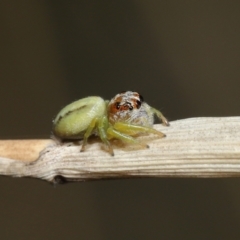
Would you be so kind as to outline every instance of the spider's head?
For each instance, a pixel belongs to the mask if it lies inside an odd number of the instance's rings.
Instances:
[[[111,99],[108,105],[108,113],[109,121],[112,123],[119,121],[124,122],[128,121],[133,115],[135,116],[141,107],[143,102],[143,98],[139,93],[131,91],[126,91],[121,93],[120,93]]]

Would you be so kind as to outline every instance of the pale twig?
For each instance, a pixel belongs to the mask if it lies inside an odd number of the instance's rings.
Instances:
[[[114,144],[114,149],[115,155],[113,158],[104,148],[100,140],[95,140],[87,145],[85,152],[80,152],[80,147],[76,145],[61,145],[57,144],[51,140],[4,140],[0,141],[0,174],[4,175],[20,177],[33,177],[43,179],[52,182],[56,182],[64,180],[69,181],[77,180],[75,181],[109,178],[152,177],[225,177],[240,176],[240,117],[227,117],[223,118],[193,118],[170,122],[170,127],[165,127],[161,125],[155,125],[155,128],[167,135],[167,138],[157,139],[154,135],[142,137],[150,147],[149,149],[132,149],[128,146]]]

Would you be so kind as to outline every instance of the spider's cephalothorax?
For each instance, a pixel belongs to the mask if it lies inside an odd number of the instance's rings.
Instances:
[[[149,146],[140,142],[133,136],[143,133],[151,133],[156,134],[160,137],[166,136],[153,128],[154,116],[155,115],[162,121],[164,125],[168,126],[169,124],[166,118],[162,114],[161,112],[145,103],[142,96],[139,93],[130,91],[126,91],[117,95],[109,101],[105,101],[100,97],[89,97],[81,99],[70,104],[63,108],[58,114],[53,122],[53,134],[58,138],[62,140],[69,139],[83,139],[81,151],[84,151],[89,136],[93,134],[97,134],[108,148],[111,155],[114,155],[112,147],[109,140],[115,138],[127,143],[135,143],[147,147]]]
[[[108,118],[110,123],[113,124],[117,122],[123,122],[131,124],[144,126],[148,127],[152,127],[154,122],[154,113],[155,112],[151,111],[151,108],[148,104],[144,102],[143,98],[139,93],[130,91],[128,91],[118,94],[113,98],[111,100],[108,105]]]

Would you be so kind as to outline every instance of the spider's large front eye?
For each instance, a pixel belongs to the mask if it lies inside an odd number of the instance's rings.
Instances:
[[[129,110],[132,111],[134,107],[133,106],[130,102],[126,102],[123,106],[122,104],[122,109],[120,110],[127,111]]]
[[[142,102],[138,100],[137,99],[136,104],[137,109],[139,109],[141,106]]]
[[[139,98],[142,103],[144,100],[143,96],[139,94]]]
[[[116,102],[115,105],[116,109],[118,109],[119,111],[120,107],[120,102]]]
[[[128,106],[130,111],[134,110],[133,109],[133,107],[130,103]]]

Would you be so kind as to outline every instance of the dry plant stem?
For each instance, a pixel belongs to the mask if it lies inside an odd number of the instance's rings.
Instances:
[[[20,177],[33,177],[43,179],[51,182],[55,182],[59,180],[76,181],[108,178],[153,177],[227,177],[240,176],[240,117],[227,117],[223,118],[193,118],[170,122],[170,127],[165,127],[161,125],[155,125],[155,128],[167,135],[167,138],[159,139],[153,136],[145,138],[151,148],[147,149],[132,149],[122,146],[114,146],[115,157],[110,156],[108,152],[103,149],[103,145],[99,140],[87,145],[86,151],[82,153],[79,146],[58,145],[50,140],[30,140],[0,141],[0,174],[4,175]],[[18,159],[10,159],[11,153],[18,153]],[[32,160],[41,152],[37,160]]]

